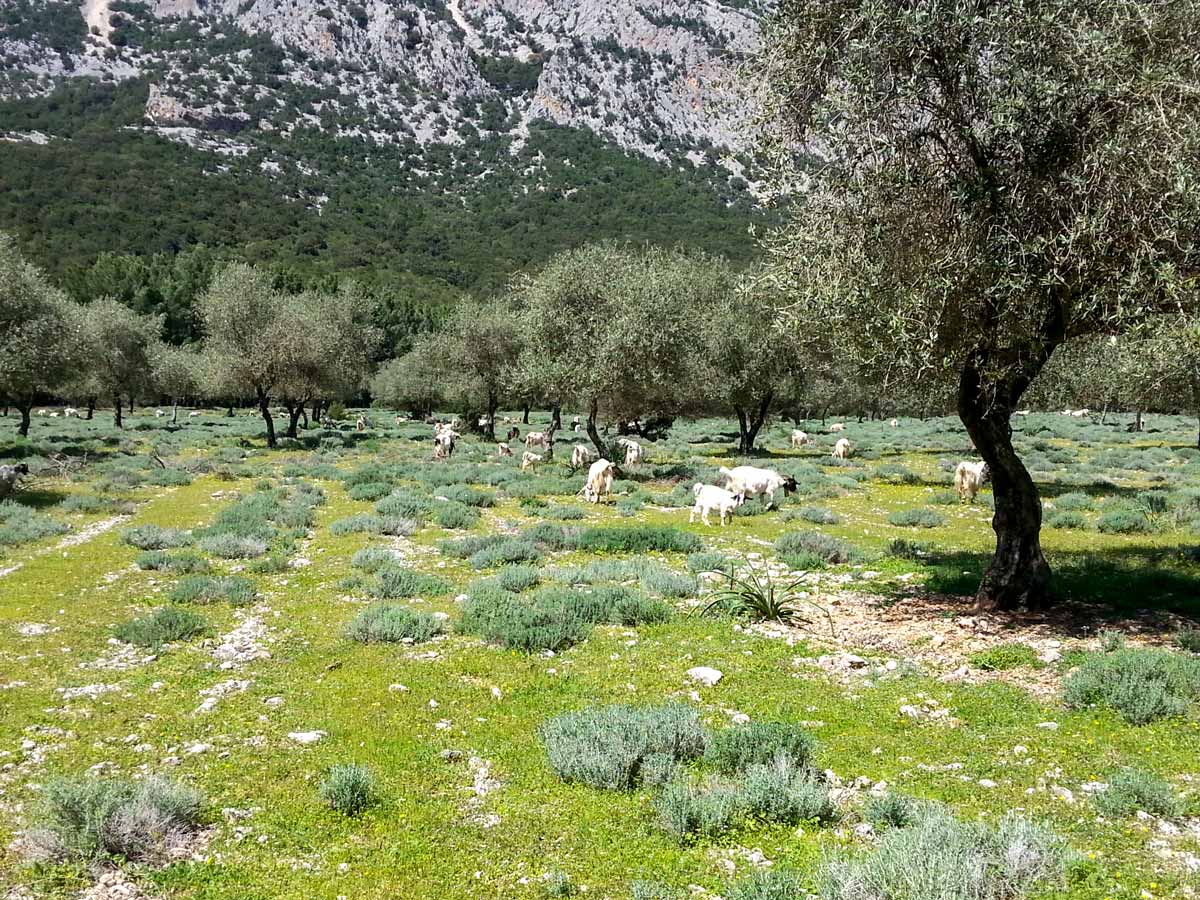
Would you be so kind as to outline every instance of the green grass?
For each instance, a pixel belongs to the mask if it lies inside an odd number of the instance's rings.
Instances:
[[[22,771],[4,787],[11,814],[0,819],[0,846],[40,821],[43,787],[56,778],[91,779],[90,768],[125,778],[165,772],[208,797],[199,818],[214,833],[198,860],[130,867],[148,893],[196,900],[433,897],[443,900],[541,897],[564,877],[580,896],[682,900],[695,884],[711,895],[756,900],[816,892],[832,859],[896,876],[944,845],[978,853],[979,839],[911,830],[927,803],[996,832],[1012,808],[1064,838],[1086,861],[1060,881],[1055,866],[1026,896],[1094,900],[1181,896],[1190,876],[1156,856],[1134,813],[1101,816],[1080,786],[1136,769],[1161,781],[1136,783],[1135,805],[1157,805],[1163,781],[1188,811],[1198,731],[1192,701],[1177,692],[1187,711],[1134,724],[1105,694],[1068,703],[1061,688],[1086,669],[1092,682],[1116,681],[1096,638],[1042,623],[1036,636],[1062,638],[1069,665],[976,668],[966,682],[942,681],[936,665],[880,677],[873,660],[934,652],[918,639],[966,614],[968,600],[950,597],[932,610],[911,601],[928,588],[970,592],[992,538],[986,506],[936,506],[946,524],[916,531],[887,522],[893,511],[933,506],[964,436],[944,420],[862,425],[855,444],[880,458],[840,468],[826,465],[828,446],[790,450],[785,423],[765,435],[771,465],[795,474],[807,492],[778,511],[737,518],[722,531],[687,525],[687,509],[670,509],[676,477],[688,485],[726,462],[728,422],[679,423],[631,488],[649,497],[629,519],[607,504],[571,503],[579,482],[552,468],[527,481],[472,437],[460,442],[451,471],[427,462],[427,426],[387,424],[365,441],[351,435],[267,454],[254,416],[213,413],[168,432],[150,414],[136,413],[122,436],[102,416],[92,423],[35,418],[31,440],[9,448],[19,458],[85,445],[93,461],[71,482],[50,479],[19,502],[76,532],[113,514],[103,507],[63,508],[62,498],[87,494],[131,504],[132,518],[71,547],[53,533],[4,550],[0,628],[2,658],[20,661],[0,674],[0,747]],[[1031,416],[1016,439],[1077,455],[1036,472],[1049,502],[1073,492],[1093,499],[1081,512],[1093,521],[1111,503],[1171,485],[1169,504],[1148,534],[1047,529],[1044,544],[1067,597],[1103,603],[1113,615],[1149,606],[1195,618],[1200,571],[1182,492],[1200,486],[1190,421],[1150,417],[1155,432],[1136,437],[1114,428],[1084,438],[1081,424]],[[820,536],[780,546],[813,555],[811,596],[825,604],[845,587],[863,600],[864,630],[847,629],[841,646],[873,661],[846,681],[797,660],[830,652],[829,645],[771,636],[778,627],[690,614],[716,583],[694,578],[698,593],[676,595],[680,580],[761,553],[761,565],[791,565],[775,544],[797,530]],[[511,648],[462,627],[476,595],[500,593],[523,605],[570,611],[581,636],[553,650]],[[124,529],[259,529],[268,506],[271,549],[260,559],[291,559],[286,571],[189,549],[142,550],[121,540]],[[643,710],[675,705],[692,713],[679,742],[643,741],[632,724],[615,744],[576,724],[557,764],[543,739],[551,721],[613,707]],[[420,615],[446,614],[446,631],[433,642],[359,644],[345,630],[373,601],[381,570],[401,570],[398,604]],[[204,615],[208,631],[128,668],[103,667],[125,651],[109,643],[114,630],[161,608]],[[707,749],[733,731],[775,725],[806,735],[807,765],[783,772],[764,748],[718,765]],[[0,859],[0,881],[55,899],[78,896],[92,877],[79,861],[26,866],[15,851]],[[371,501],[352,499],[344,475],[365,467],[363,484],[387,482],[408,507],[376,514],[406,519],[407,536],[330,525],[372,511]],[[349,817],[333,809],[319,786],[350,761],[370,771],[373,803]],[[131,461],[152,441],[199,473],[190,484],[153,485]],[[818,814],[826,768],[848,783],[860,776],[890,786],[883,801],[861,788],[827,826]],[[661,827],[659,802],[676,784],[700,795],[722,788],[735,795],[729,816],[722,797],[682,802],[674,831]],[[1029,635],[962,631],[971,648],[943,647],[952,667]],[[1081,621],[1074,624],[1125,630],[1127,651],[1147,640],[1173,647],[1174,630],[1153,631],[1154,616],[1133,622]],[[480,513],[470,532],[447,530],[433,518],[438,495]],[[323,502],[299,507],[275,494],[297,477],[323,489]],[[951,712],[953,724],[913,720],[897,711],[930,698]],[[226,668],[222,648],[242,634],[259,643],[262,652]],[[508,543],[526,558],[475,569],[473,555]],[[253,596],[226,599],[195,578],[241,579]],[[691,683],[685,672],[701,664],[725,673],[715,688]],[[785,521],[786,513],[819,504],[836,522]],[[758,848],[774,865],[756,878],[737,848]],[[565,530],[543,511],[567,504],[584,513]],[[182,585],[198,585],[197,605],[167,602]],[[525,507],[506,485],[523,483],[543,507]],[[877,839],[852,838],[852,825],[872,820]],[[916,483],[895,468],[876,479],[872,468],[893,462],[920,477]],[[315,729],[327,734],[309,746],[287,736]],[[1110,449],[1150,468],[1109,465]],[[864,635],[889,638],[888,650],[857,645]],[[208,572],[191,572],[170,560],[204,560]],[[1053,783],[1074,791],[1074,805],[1053,797]],[[139,482],[102,495],[99,481]],[[1156,662],[1143,680],[1172,682]],[[25,756],[26,739],[47,751]]]

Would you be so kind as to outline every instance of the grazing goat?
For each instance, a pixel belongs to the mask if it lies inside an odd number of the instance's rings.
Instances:
[[[8,498],[15,491],[18,479],[23,476],[27,476],[29,472],[27,465],[23,463],[13,465],[0,465],[0,499]]]
[[[53,418],[57,418],[60,416],[59,412],[55,411],[53,411],[49,413],[49,417]]]
[[[513,452],[507,443],[502,442],[497,444],[497,457],[513,457]]]
[[[77,408],[71,407],[66,407],[63,411],[63,417],[79,417],[79,412]]]
[[[155,409],[155,418],[163,418],[166,414],[164,410],[160,409]]]
[[[637,442],[631,439],[622,437],[617,440],[617,445],[621,447],[625,450],[625,454],[624,465],[631,466],[641,462],[645,455],[643,447]]]
[[[525,437],[524,442],[528,450],[538,447],[544,449],[548,449],[553,445],[554,435],[553,429],[543,432],[529,432]]]
[[[829,426],[829,433],[844,432],[847,426],[843,423],[834,423]]]
[[[782,475],[776,471],[749,466],[740,466],[732,469],[722,467],[718,470],[725,481],[725,488],[735,494],[739,499],[739,503],[744,502],[746,498],[764,495],[767,499],[767,507],[773,506],[775,501],[775,491],[782,490],[787,496],[798,488],[794,477]]]
[[[572,468],[581,468],[583,465],[591,463],[597,456],[596,452],[592,449],[582,444],[577,444],[572,447],[571,464]]]
[[[367,428],[367,421],[365,417],[360,415],[356,422],[356,430],[360,433],[364,432]]]
[[[199,417],[203,415],[202,411],[196,410],[192,410],[194,411],[189,412],[189,417]]]
[[[790,443],[792,448],[797,448],[806,445],[810,443],[810,439],[808,434],[801,430],[792,430],[790,438]]]
[[[48,411],[45,409],[38,409],[34,411],[34,415],[44,417],[48,415]]]
[[[697,482],[694,486],[695,504],[689,516],[689,523],[693,523],[699,513],[704,525],[710,525],[708,516],[711,511],[716,510],[720,513],[720,525],[725,526],[727,517],[732,517],[733,510],[742,504],[743,498],[729,490]]]
[[[449,459],[453,453],[457,439],[461,436],[450,426],[437,425],[435,429],[434,440],[434,460],[440,460]]]
[[[989,472],[986,462],[981,461],[977,462],[961,461],[955,470],[954,481],[955,487],[961,502],[974,502],[982,484],[989,478]]]
[[[544,456],[525,451],[522,456],[521,470],[531,469],[540,463],[544,461]]]
[[[520,437],[520,431],[518,427],[514,426],[509,429],[509,430],[506,436],[506,441],[511,442]]]
[[[592,463],[583,491],[584,499],[590,502],[599,503],[605,493],[611,494],[615,473],[615,466],[610,460],[600,459]]]
[[[842,438],[836,442],[832,455],[833,458],[843,460],[848,459],[851,453],[851,445],[848,439]]]
[[[899,423],[897,418],[893,418],[889,420],[889,424],[891,428],[897,428]]]

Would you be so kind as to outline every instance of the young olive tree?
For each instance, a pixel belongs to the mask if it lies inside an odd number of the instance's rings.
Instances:
[[[674,414],[688,402],[690,364],[699,344],[699,310],[719,302],[726,282],[721,265],[711,258],[654,248],[634,249],[613,244],[601,244],[564,252],[550,261],[543,269],[518,281],[515,290],[527,343],[520,362],[526,383],[539,385],[544,395],[575,400],[587,411],[587,434],[601,456],[609,454],[597,427],[601,416],[618,419]]]
[[[844,334],[859,361],[904,365],[912,377],[955,378],[958,414],[991,472],[994,487],[996,550],[976,595],[981,608],[1043,606],[1053,603],[1051,573],[1040,544],[1041,508],[1037,487],[1011,445],[1010,417],[1029,385],[1064,341],[1091,333],[1117,334],[1158,313],[1195,307],[1200,188],[1200,1],[1150,4],[1103,0],[1000,4],[984,0],[783,0],[769,20],[754,70],[760,89],[767,150],[779,164],[780,187],[804,191],[785,223],[765,240],[776,286],[788,295],[798,319]]]
[[[112,298],[102,298],[82,307],[81,313],[86,319],[85,335],[87,359],[85,376],[91,391],[89,395],[112,399],[114,424],[118,428],[123,428],[122,411],[123,398],[134,399],[152,383],[153,356],[163,327],[163,316],[142,316]]]
[[[444,360],[439,343],[439,335],[432,333],[422,333],[415,338],[411,350],[403,356],[383,363],[371,381],[370,390],[377,403],[396,409],[406,409],[414,418],[424,418],[447,401],[445,374],[443,370]]]
[[[151,373],[152,382],[156,390],[172,399],[172,425],[178,422],[178,405],[181,398],[197,396],[202,390],[201,358],[193,347],[179,347],[160,342],[155,347],[152,354]]]
[[[720,407],[735,414],[739,428],[738,452],[745,455],[753,452],[758,433],[773,412],[794,407],[802,396],[806,371],[816,369],[818,349],[811,344],[793,340],[782,331],[777,303],[771,295],[749,280],[739,286],[724,266],[713,266],[719,282],[713,285],[714,302],[697,310],[701,320],[700,338],[692,354],[693,376],[692,403],[700,412]]]
[[[18,409],[21,415],[18,432],[22,437],[29,435],[31,409],[39,395],[56,392],[73,379],[85,361],[84,324],[78,308],[48,282],[42,273],[25,260],[10,237],[0,232],[0,396]]]

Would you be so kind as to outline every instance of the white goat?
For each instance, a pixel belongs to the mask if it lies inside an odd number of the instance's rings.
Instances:
[[[548,449],[553,441],[553,430],[545,432],[530,432],[526,435],[524,440],[526,448],[531,450],[536,447],[544,449]]]
[[[66,407],[63,411],[63,417],[79,417],[79,412],[77,408],[71,407]]]
[[[715,510],[719,512],[721,526],[725,526],[727,517],[731,517],[734,509],[742,504],[744,499],[729,490],[697,482],[693,488],[695,503],[689,515],[689,523],[693,523],[697,514],[701,516],[704,525],[710,525],[708,516],[711,511]]]
[[[160,418],[165,417],[166,414],[164,410],[160,409],[155,409],[155,417]]]
[[[954,478],[955,487],[961,502],[974,502],[977,495],[982,485],[990,476],[986,462],[981,461],[977,462],[961,461],[956,468]]]
[[[808,434],[801,430],[792,430],[790,437],[790,443],[792,448],[797,448],[806,445],[810,443],[810,438]]]
[[[643,447],[637,442],[631,439],[622,437],[617,440],[617,445],[621,447],[625,450],[625,454],[624,465],[631,466],[643,461],[645,455]]]
[[[200,417],[204,414],[199,410],[194,410],[189,412],[189,417]]]
[[[520,469],[525,470],[530,469],[544,461],[544,456],[525,451],[523,454]]]
[[[740,466],[732,469],[722,467],[718,470],[725,480],[725,489],[734,493],[738,498],[740,503],[749,497],[764,495],[767,499],[767,507],[774,506],[776,491],[782,490],[786,496],[796,490],[797,484],[793,477],[782,475],[776,471],[749,466]]]
[[[599,503],[605,493],[611,494],[615,473],[615,467],[613,463],[605,459],[599,459],[591,464],[583,492],[585,500],[595,503]]]
[[[829,432],[833,433],[840,432],[844,432],[847,426],[843,423],[834,423],[829,426]]]
[[[831,456],[836,459],[848,459],[851,453],[851,445],[848,439],[841,437],[836,443]]]
[[[897,418],[892,418],[889,422],[890,428],[897,428],[899,423]]]
[[[513,452],[507,443],[502,442],[497,444],[497,457],[509,457],[513,456]]]
[[[597,455],[593,449],[581,444],[577,444],[572,447],[571,464],[572,468],[581,468],[582,466],[590,463],[596,459]]]

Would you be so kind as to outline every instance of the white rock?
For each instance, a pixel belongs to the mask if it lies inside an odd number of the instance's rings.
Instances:
[[[1053,797],[1067,803],[1074,803],[1074,795],[1072,791],[1064,787],[1057,785],[1050,786],[1050,792]]]
[[[1037,728],[1049,730],[1057,730],[1059,726],[1057,722],[1041,722],[1036,725]]]
[[[185,752],[189,755],[196,755],[205,753],[213,749],[213,745],[206,743],[198,742],[190,745],[185,748]]]
[[[327,732],[320,730],[307,731],[293,732],[287,734],[289,738],[299,744],[306,745],[315,743],[327,736]]]
[[[690,668],[685,675],[691,680],[707,686],[714,686],[724,677],[721,671],[714,668],[703,666]]]
[[[981,787],[988,789],[992,789],[998,787],[997,782],[986,778],[982,778],[977,781],[977,784]]]

